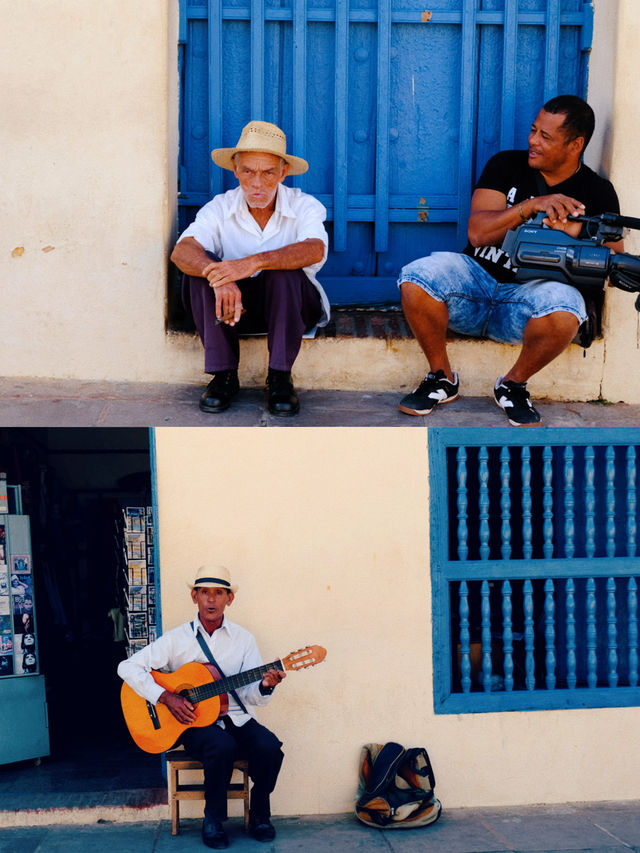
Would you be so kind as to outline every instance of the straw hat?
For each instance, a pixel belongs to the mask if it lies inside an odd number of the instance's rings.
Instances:
[[[225,567],[221,566],[200,566],[197,571],[193,584],[189,584],[190,590],[198,587],[213,588],[217,587],[225,589],[235,594],[238,588],[237,584],[232,584],[229,570]]]
[[[272,154],[282,158],[289,164],[289,174],[294,175],[305,173],[308,169],[308,164],[306,160],[286,153],[286,136],[282,130],[273,124],[261,121],[252,121],[243,128],[240,138],[235,148],[222,148],[214,149],[211,153],[212,160],[220,167],[233,171],[234,166],[232,158],[236,153],[247,152],[256,152]]]

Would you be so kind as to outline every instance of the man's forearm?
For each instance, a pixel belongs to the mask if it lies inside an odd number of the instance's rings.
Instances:
[[[508,230],[518,227],[539,212],[544,212],[550,226],[559,228],[574,237],[580,233],[580,224],[568,221],[567,217],[584,213],[584,206],[580,201],[564,195],[552,193],[548,195],[528,198],[509,208],[503,207],[505,196],[492,190],[475,190],[472,200],[472,207],[468,225],[468,235],[470,243],[475,247],[501,244]]]
[[[526,222],[530,214],[528,213],[530,206],[527,202],[499,211],[493,210],[477,211],[471,214],[468,224],[468,234],[470,243],[475,247],[500,244],[504,238],[508,230],[513,229]]]
[[[221,262],[226,265],[237,264],[243,271],[236,278],[248,277],[261,269],[301,269],[321,261],[324,255],[324,242],[317,238],[309,239],[288,245],[279,249],[253,254],[235,261]],[[184,273],[191,276],[206,277],[205,271],[212,263],[202,246],[194,238],[188,237],[176,244],[171,256],[172,262]]]
[[[300,269],[320,262],[324,255],[324,242],[317,238],[310,238],[303,241],[291,244],[282,248],[258,253],[252,256],[255,260],[258,269],[276,269],[291,270]]]
[[[181,271],[187,275],[199,277],[203,277],[203,270],[212,262],[203,247],[192,237],[187,237],[177,243],[171,255],[171,260]]]

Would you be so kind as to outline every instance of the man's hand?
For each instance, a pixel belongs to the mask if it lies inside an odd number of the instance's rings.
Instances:
[[[262,685],[265,689],[274,688],[286,677],[286,672],[273,668],[266,672],[262,680]]]
[[[157,700],[168,707],[172,714],[181,724],[188,725],[196,721],[195,706],[184,697],[180,695],[165,690]]]
[[[578,237],[581,230],[581,223],[568,222],[568,217],[584,215],[585,211],[584,204],[570,197],[560,194],[552,194],[531,199],[522,205],[526,211],[530,204],[533,212],[528,215],[532,217],[533,213],[542,212],[547,213],[543,223],[553,229],[562,231],[574,237]]]
[[[260,270],[253,255],[241,259],[208,263],[202,274],[208,281],[215,294],[216,314],[217,319],[231,315],[229,320],[222,321],[233,327],[239,320],[242,312],[242,294],[236,282],[249,277]]]
[[[235,283],[240,280],[251,277],[252,275],[260,270],[260,266],[256,263],[256,257],[251,255],[244,258],[217,262],[210,262],[203,270],[202,275],[207,278],[212,287],[218,287],[226,284]]]
[[[230,317],[222,321],[229,325],[234,326],[238,322],[242,313],[242,293],[235,282],[215,286],[213,290],[215,298],[215,302],[216,316],[218,320],[224,317]]]

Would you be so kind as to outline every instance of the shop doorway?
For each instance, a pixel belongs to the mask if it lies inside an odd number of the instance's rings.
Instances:
[[[45,681],[50,753],[38,761],[26,760],[0,765],[0,791],[20,792],[111,791],[164,787],[161,758],[143,753],[133,743],[123,721],[119,698],[121,682],[116,673],[117,663],[126,656],[126,599],[122,570],[122,516],[127,507],[152,507],[150,440],[148,429],[46,429],[6,428],[0,431],[0,471],[6,471],[8,484],[19,487],[13,496],[21,501],[21,512],[29,518],[39,671]]]

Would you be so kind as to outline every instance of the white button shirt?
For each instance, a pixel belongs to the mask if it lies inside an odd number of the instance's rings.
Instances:
[[[321,239],[324,244],[323,260],[302,269],[319,292],[322,302],[323,316],[318,325],[323,326],[327,324],[330,314],[328,297],[315,276],[327,259],[328,245],[328,236],[323,224],[326,218],[326,209],[318,200],[298,189],[279,184],[277,193],[275,209],[263,231],[251,215],[241,188],[241,186],[216,196],[197,212],[196,218],[179,237],[178,243],[186,237],[193,237],[204,249],[214,253],[222,260],[236,260],[256,253],[278,249],[310,238]]]
[[[196,630],[200,631],[213,655],[226,677],[264,665],[253,635],[245,629],[224,617],[222,625],[209,636],[196,616],[194,622],[185,623],[165,633],[161,637],[119,664],[118,675],[138,694],[155,705],[164,690],[152,677],[150,670],[174,671],[184,664],[195,661],[209,663],[197,639]],[[248,712],[242,710],[231,694],[228,694],[229,705],[228,714],[236,725],[242,725],[255,716],[251,705],[266,705],[271,697],[261,695],[259,688],[260,680],[250,685],[236,689]]]

